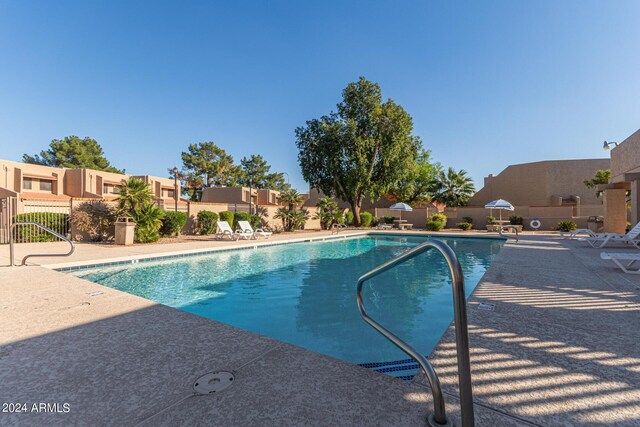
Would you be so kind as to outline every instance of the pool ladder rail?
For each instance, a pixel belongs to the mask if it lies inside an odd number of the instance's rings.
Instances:
[[[75,245],[70,239],[63,235],[40,223],[31,221],[27,221],[25,222],[16,222],[11,225],[9,236],[10,252],[10,265],[11,267],[15,266],[14,235],[14,231],[17,226],[21,226],[28,225],[35,226],[46,231],[51,234],[70,244],[70,250],[66,253],[42,254],[28,254],[24,256],[20,265],[25,266],[27,259],[31,257],[69,256],[73,254],[75,250]]]
[[[429,240],[362,275],[357,281],[357,303],[361,318],[417,362],[422,372],[426,376],[433,394],[434,409],[432,413],[428,415],[427,424],[431,427],[453,426],[451,419],[447,416],[441,387],[437,373],[427,359],[411,346],[369,316],[365,309],[362,296],[363,285],[366,281],[391,269],[431,249],[436,249],[443,255],[448,265],[452,278],[455,330],[462,427],[474,427],[474,415],[470,369],[468,329],[464,283],[464,278],[461,266],[455,252],[445,243],[439,240]]]

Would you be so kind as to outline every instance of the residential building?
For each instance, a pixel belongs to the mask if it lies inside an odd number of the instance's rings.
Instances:
[[[583,181],[592,179],[598,170],[609,169],[610,163],[609,159],[582,159],[578,160],[556,160],[510,165],[497,175],[490,175],[484,179],[484,187],[477,192],[469,201],[468,206],[483,206],[493,200],[500,199],[505,199],[515,206],[573,206],[577,217],[585,214],[593,215],[602,213],[602,201],[596,196],[596,191],[585,186]]]
[[[59,168],[2,160],[0,160],[1,169],[0,188],[0,197],[10,197],[15,196],[35,198],[62,199],[69,199],[69,196],[64,193],[64,182],[67,170]]]
[[[599,186],[599,190],[603,190],[603,195],[605,215],[605,229],[609,232],[624,233],[628,219],[632,226],[640,222],[640,129],[631,135],[611,150],[611,178],[609,184]],[[627,211],[627,203],[630,203],[630,212]]]
[[[239,204],[249,204],[251,195],[251,204],[256,205],[258,201],[258,190],[254,188],[250,189],[247,187],[211,187],[203,189],[201,202],[206,203],[216,203]]]
[[[280,195],[280,191],[268,189],[259,189],[257,192],[258,197],[257,199],[258,205],[262,206],[267,205],[280,205],[279,199]]]

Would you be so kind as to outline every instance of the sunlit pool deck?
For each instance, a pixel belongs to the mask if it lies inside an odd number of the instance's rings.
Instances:
[[[51,269],[69,266],[121,261],[180,252],[279,243],[292,240],[292,235],[277,235],[268,241],[234,242],[203,241],[184,243],[123,247],[80,244],[72,257],[32,259],[43,266],[0,268],[2,292],[0,326],[0,396],[3,403],[26,403],[30,413],[0,413],[1,425],[423,425],[432,395],[420,375],[409,383],[332,358],[127,294]],[[476,424],[482,426],[539,425],[640,425],[640,277],[622,273],[609,261],[601,260],[597,249],[547,234],[524,234],[518,243],[510,239],[498,254],[469,300],[469,324]],[[451,327],[430,357],[443,384],[448,412],[460,426],[457,398],[455,349]],[[204,373],[223,370],[235,372],[234,385],[214,395],[194,395],[193,382]],[[32,412],[32,403],[58,403],[60,412]],[[328,232],[296,234],[295,239],[335,237]],[[8,265],[8,249],[0,246],[0,264]],[[18,256],[41,244],[18,246]],[[65,247],[62,243],[45,244],[48,251]],[[479,309],[482,302],[496,305],[493,310]],[[617,246],[615,252],[632,251]],[[63,403],[69,403],[69,412],[64,412]],[[341,237],[360,233],[345,231]]]

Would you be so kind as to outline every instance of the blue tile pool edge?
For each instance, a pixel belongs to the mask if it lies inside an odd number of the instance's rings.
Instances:
[[[60,272],[70,272],[104,267],[121,266],[143,263],[162,261],[173,259],[179,259],[232,251],[253,250],[263,247],[267,247],[290,244],[324,241],[375,236],[408,237],[420,237],[435,238],[440,237],[444,238],[498,240],[507,241],[507,237],[493,236],[473,236],[463,235],[459,236],[453,233],[439,234],[423,234],[407,233],[385,232],[370,231],[344,235],[304,238],[300,238],[293,240],[276,241],[270,242],[266,241],[254,244],[239,247],[217,248],[205,249],[201,251],[193,252],[172,253],[167,255],[147,256],[140,256],[124,260],[98,263],[72,265],[60,267],[53,267],[52,270]]]

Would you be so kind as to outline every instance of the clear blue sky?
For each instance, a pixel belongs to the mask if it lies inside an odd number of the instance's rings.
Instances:
[[[467,2],[325,1],[226,1],[222,2],[102,1],[0,1],[0,158],[15,160],[46,148],[51,140],[73,134],[98,139],[112,163],[130,173],[166,176],[166,169],[180,163],[180,153],[190,143],[213,140],[236,158],[260,153],[279,171],[287,171],[295,188],[306,190],[297,165],[294,128],[335,108],[345,85],[362,75],[381,84],[384,95],[403,105],[414,118],[415,132],[443,165],[466,169],[481,187],[483,175],[499,172],[509,164],[549,159],[606,157],[601,140],[622,140],[640,127],[640,1],[471,1]]]

